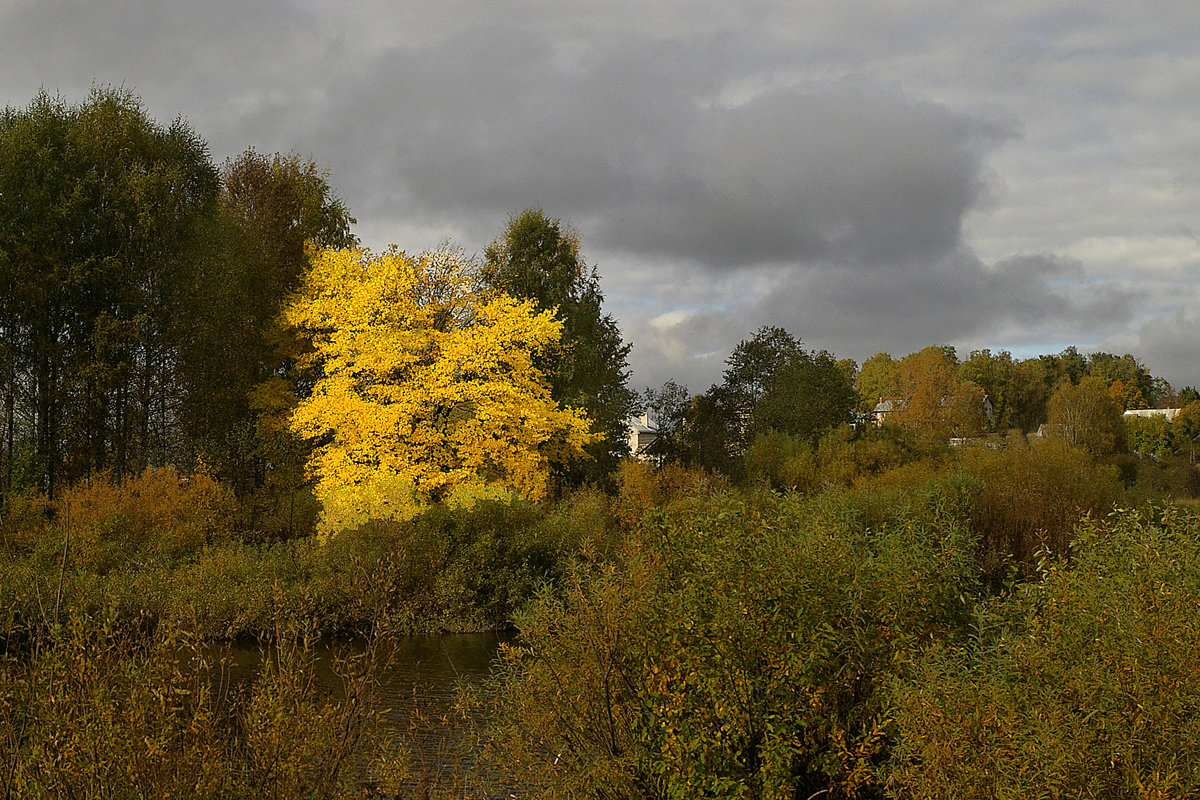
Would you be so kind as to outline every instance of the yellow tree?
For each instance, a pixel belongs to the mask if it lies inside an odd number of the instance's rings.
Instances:
[[[557,341],[562,327],[552,311],[538,312],[535,303],[482,289],[473,266],[454,253],[436,252],[414,258],[394,249],[382,255],[349,249],[314,251],[303,285],[284,310],[284,321],[310,339],[313,351],[304,358],[317,376],[310,396],[300,401],[289,418],[292,430],[319,443],[308,465],[324,510],[322,529],[326,535],[373,518],[405,518],[428,502],[515,492],[535,501],[547,494],[551,464],[583,456],[583,447],[595,439],[581,411],[559,407],[551,398],[545,377],[534,365],[535,356]]]

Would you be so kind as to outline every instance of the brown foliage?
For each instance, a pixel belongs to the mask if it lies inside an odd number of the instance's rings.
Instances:
[[[233,493],[203,472],[184,477],[168,466],[148,469],[116,486],[105,474],[95,475],[91,480],[76,485],[62,495],[53,506],[56,519],[70,528],[76,562],[90,571],[101,573],[126,565],[131,559],[136,565],[155,558],[173,562],[197,550],[205,544],[228,534],[236,503]]]
[[[971,448],[961,455],[961,465],[977,482],[980,488],[972,509],[972,523],[980,538],[984,568],[995,567],[1008,556],[1028,562],[1039,548],[1065,554],[1074,528],[1084,514],[1100,516],[1110,511],[1121,491],[1117,467],[1096,464],[1086,452],[1059,440],[1038,440],[1027,448],[1014,447],[999,451],[982,448]]]

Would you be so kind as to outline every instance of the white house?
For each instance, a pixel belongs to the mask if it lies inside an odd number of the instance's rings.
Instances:
[[[1136,417],[1146,418],[1159,417],[1164,417],[1169,422],[1173,421],[1181,412],[1182,408],[1169,408],[1167,409],[1138,409],[1125,411],[1123,415],[1125,418]]]
[[[631,455],[640,460],[651,460],[651,456],[646,451],[657,438],[659,434],[658,430],[650,421],[648,413],[644,413],[639,416],[628,417],[626,423],[628,431],[628,442]]]

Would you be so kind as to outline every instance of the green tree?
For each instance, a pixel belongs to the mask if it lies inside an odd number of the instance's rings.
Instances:
[[[724,385],[714,385],[705,393],[692,398],[683,414],[683,422],[678,432],[676,448],[678,460],[685,464],[724,474],[736,479],[741,476],[743,446],[736,430],[736,424],[739,400]]]
[[[994,354],[988,349],[971,351],[967,360],[961,364],[958,370],[958,376],[960,380],[970,381],[982,388],[993,406],[994,429],[999,430],[1006,430],[1014,424],[1017,401],[1017,387],[1014,372],[1014,364],[1011,354],[1005,351]]]
[[[888,353],[882,352],[874,355],[864,362],[857,375],[856,387],[859,400],[859,409],[868,412],[873,410],[879,402],[887,400],[895,401],[897,397],[896,375],[897,363]]]
[[[1148,408],[1150,402],[1155,396],[1155,380],[1146,367],[1130,354],[1119,356],[1104,352],[1098,352],[1091,355],[1088,360],[1088,374],[1101,379],[1110,390],[1116,385],[1120,384],[1111,395],[1126,409]]]
[[[759,404],[772,388],[778,374],[801,363],[808,357],[800,340],[784,329],[773,326],[763,326],[750,338],[739,342],[727,359],[723,379],[724,400],[722,407],[728,415],[726,422],[729,431],[728,436],[738,454],[744,451],[756,433],[753,416]]]
[[[691,397],[686,386],[669,379],[658,389],[647,387],[641,398],[643,406],[649,414],[658,432],[658,436],[648,449],[648,454],[665,463],[675,462],[679,458],[678,439]]]
[[[850,376],[834,357],[825,351],[795,355],[776,368],[766,392],[754,407],[750,423],[751,435],[772,432],[802,437],[813,443],[830,430],[850,421],[856,398]]]
[[[628,451],[626,420],[636,408],[638,395],[627,387],[629,344],[623,341],[615,319],[602,311],[603,298],[596,269],[587,265],[581,254],[578,233],[535,207],[511,216],[503,233],[485,249],[481,275],[487,285],[513,296],[534,300],[541,310],[554,310],[563,324],[561,346],[548,350],[536,364],[549,378],[552,398],[561,404],[582,409],[602,437],[587,449],[592,460],[565,466],[562,476],[569,484],[605,480]]]
[[[210,227],[210,249],[195,290],[196,303],[207,312],[195,322],[185,354],[184,369],[188,392],[185,421],[200,450],[221,476],[243,493],[257,488],[274,478],[266,468],[297,474],[305,452],[287,432],[284,417],[296,397],[307,394],[314,376],[298,374],[294,362],[304,345],[275,324],[287,296],[297,290],[308,264],[307,247],[348,248],[359,244],[350,227],[356,222],[330,185],[327,173],[314,162],[294,155],[266,155],[250,150],[226,162],[221,172],[220,215]]]
[[[15,450],[28,449],[39,489],[52,495],[61,483],[106,468],[118,479],[148,466],[186,459],[186,447],[178,421],[183,392],[176,367],[189,319],[204,312],[188,302],[203,224],[214,208],[218,179],[203,141],[180,119],[165,127],[150,120],[137,97],[123,90],[95,89],[87,101],[76,107],[42,93],[25,109],[6,108],[0,118],[0,285],[4,290],[0,320],[4,330],[5,484],[10,480]]]
[[[1056,373],[1052,364],[1042,357],[1024,360],[1014,363],[1012,373],[1014,386],[1013,393],[1013,403],[1008,417],[1014,426],[1025,432],[1035,432],[1046,420],[1047,405],[1057,383]]]

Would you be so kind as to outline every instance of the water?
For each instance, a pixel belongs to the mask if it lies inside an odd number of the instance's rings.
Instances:
[[[465,743],[468,730],[479,721],[478,715],[461,716],[454,707],[459,686],[479,683],[488,675],[501,643],[513,640],[512,633],[482,633],[411,636],[394,639],[380,656],[380,664],[375,673],[375,707],[380,725],[372,747],[402,757],[406,777],[400,785],[408,788],[459,785],[472,766],[472,757]],[[337,659],[364,653],[364,643],[319,643],[313,649],[313,694],[340,699],[346,693],[337,665]],[[262,670],[264,659],[275,657],[273,651],[256,646],[240,646],[228,651],[227,679],[234,685],[245,686]]]

